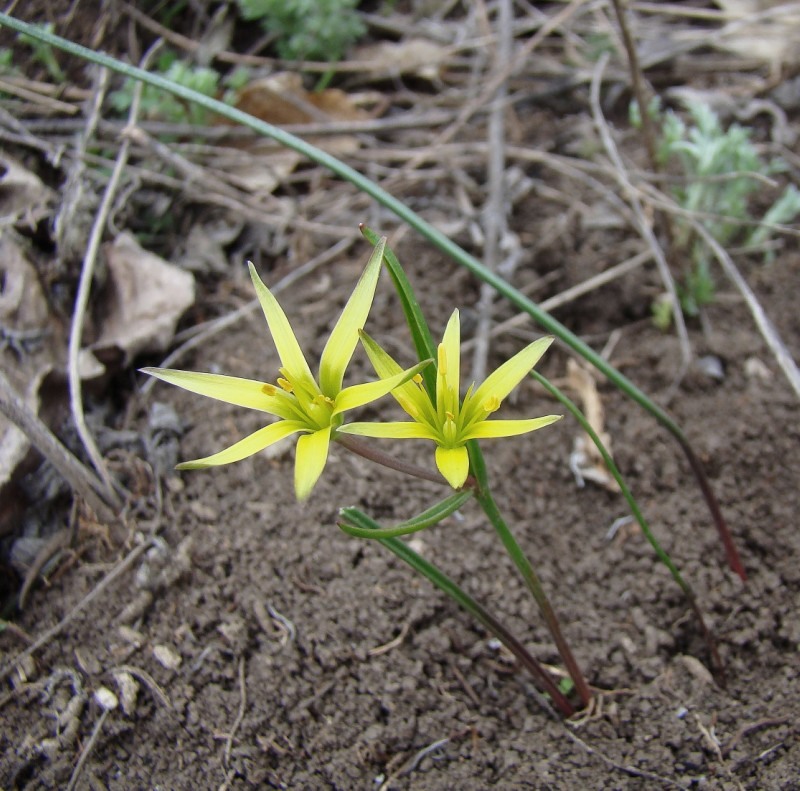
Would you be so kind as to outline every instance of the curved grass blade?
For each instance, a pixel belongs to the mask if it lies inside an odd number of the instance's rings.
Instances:
[[[451,515],[467,502],[473,495],[471,489],[454,494],[415,517],[390,528],[366,528],[360,527],[353,522],[358,520],[359,509],[348,507],[340,509],[340,519],[337,524],[346,533],[355,537],[371,539],[382,538],[391,538],[410,534],[431,527]]]

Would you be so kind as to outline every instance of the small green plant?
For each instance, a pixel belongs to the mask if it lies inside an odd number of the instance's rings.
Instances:
[[[334,62],[342,59],[347,49],[366,33],[365,24],[356,9],[359,0],[237,0],[241,15],[246,20],[254,21],[258,20],[267,32],[275,35],[275,45],[280,56],[292,60],[314,60]]]
[[[249,78],[249,71],[241,67],[224,78],[214,69],[200,66],[177,58],[174,52],[165,52],[157,61],[156,74],[184,87],[210,97],[221,97],[226,103],[233,104],[236,90],[246,83]],[[206,109],[194,103],[185,102],[166,92],[152,86],[145,86],[142,96],[142,111],[145,117],[172,123],[202,126],[208,124],[209,114]],[[131,105],[135,81],[127,78],[121,89],[111,93],[109,99],[112,106],[118,113],[125,113]]]
[[[660,126],[661,133],[657,153],[659,164],[677,166],[685,183],[674,190],[674,196],[682,208],[697,215],[698,219],[720,244],[739,243],[745,246],[763,245],[771,235],[769,225],[791,222],[800,212],[800,192],[793,186],[788,187],[765,214],[762,224],[748,233],[742,233],[742,227],[752,225],[753,219],[749,210],[750,198],[762,188],[764,178],[782,170],[782,162],[764,162],[752,141],[750,130],[736,123],[724,130],[716,113],[706,104],[690,103],[688,110],[692,123],[688,126],[679,115],[670,110],[663,112],[655,99],[647,111]],[[676,217],[674,242],[677,248],[688,253],[692,264],[677,288],[682,307],[686,315],[697,316],[703,306],[713,302],[715,292],[710,253],[706,244],[697,238],[689,224]],[[671,319],[668,303],[660,302],[653,307],[654,318],[659,326],[668,327]],[[641,127],[641,115],[635,103],[631,107],[630,121],[636,128]]]

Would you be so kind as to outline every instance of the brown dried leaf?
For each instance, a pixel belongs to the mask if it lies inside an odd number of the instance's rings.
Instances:
[[[109,295],[105,319],[101,325],[99,339],[90,347],[94,356],[101,361],[122,357],[122,365],[128,365],[136,355],[145,352],[161,352],[167,349],[174,335],[176,325],[182,314],[195,302],[194,276],[140,247],[134,236],[123,233],[104,249],[109,272]]]
[[[1,155],[0,160],[0,227],[21,223],[33,229],[49,212],[48,204],[54,194],[35,174],[26,169],[23,165],[7,155]]]
[[[611,438],[604,428],[604,410],[592,372],[573,359],[569,359],[567,365],[567,386],[577,393],[582,405],[582,410],[588,422],[601,440],[607,451],[611,454]],[[583,433],[576,438],[570,460],[570,466],[578,481],[589,480],[615,493],[620,491],[618,483],[610,473],[595,445],[587,434]]]

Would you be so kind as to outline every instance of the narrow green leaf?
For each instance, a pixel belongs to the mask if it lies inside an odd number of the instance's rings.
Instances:
[[[371,525],[367,527],[364,518],[369,519],[358,509],[351,507],[341,509],[338,525],[345,533],[357,537],[370,539],[389,538],[405,535],[420,531],[436,524],[451,515],[467,502],[474,494],[469,490],[454,494],[433,506],[417,516],[392,527],[386,528]]]

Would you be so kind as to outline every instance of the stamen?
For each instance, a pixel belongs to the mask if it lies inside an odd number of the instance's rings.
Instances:
[[[294,390],[293,385],[286,379],[282,377],[277,378],[277,383],[280,388],[289,393],[292,393]]]
[[[264,383],[261,389],[264,394],[268,396],[274,396],[277,391],[276,387],[268,383]]]
[[[419,387],[421,387],[423,382],[423,378],[421,374],[418,373],[412,377],[412,382],[415,384]]]

